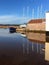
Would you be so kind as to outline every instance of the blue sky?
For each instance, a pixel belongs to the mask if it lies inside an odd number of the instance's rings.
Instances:
[[[45,12],[49,11],[49,0],[0,0],[0,24],[18,24],[27,23],[30,19],[39,18],[45,18]]]

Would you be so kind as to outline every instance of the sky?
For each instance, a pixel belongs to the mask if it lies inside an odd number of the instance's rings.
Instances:
[[[0,24],[20,24],[27,23],[29,20],[34,19],[41,18],[45,18],[45,14],[48,10],[49,12],[49,0],[0,0]]]

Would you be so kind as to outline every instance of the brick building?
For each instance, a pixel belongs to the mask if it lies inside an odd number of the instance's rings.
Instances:
[[[45,31],[45,19],[33,19],[35,20],[30,20],[27,25],[26,29],[29,30],[36,30]]]

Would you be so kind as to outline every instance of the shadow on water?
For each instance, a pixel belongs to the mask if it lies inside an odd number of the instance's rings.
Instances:
[[[49,42],[49,31],[46,31],[46,41]]]

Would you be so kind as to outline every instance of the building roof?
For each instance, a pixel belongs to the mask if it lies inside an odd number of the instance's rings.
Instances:
[[[31,20],[27,23],[31,24],[29,23],[40,23],[45,22],[45,19],[33,19],[35,20]]]

